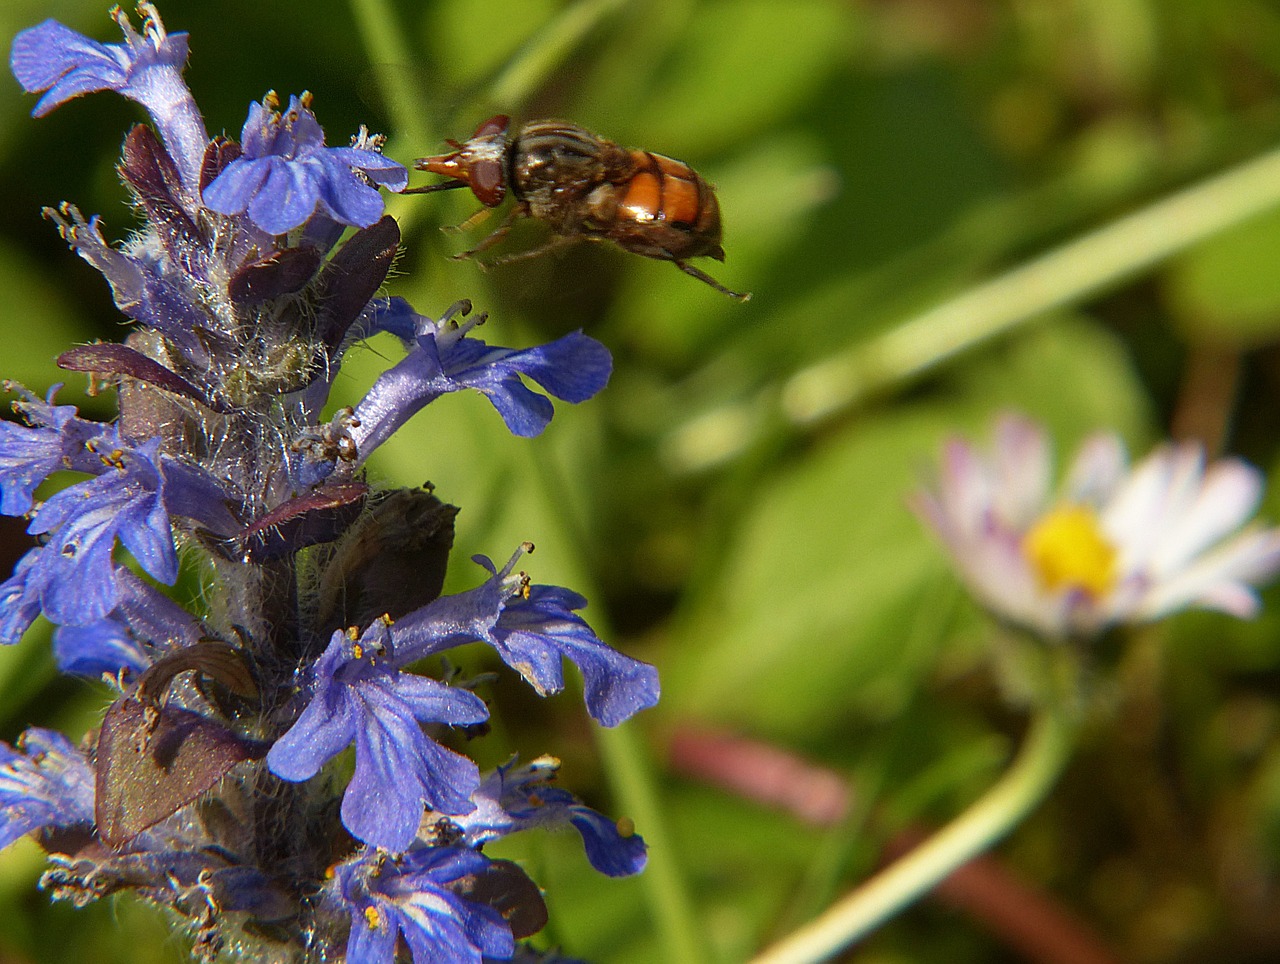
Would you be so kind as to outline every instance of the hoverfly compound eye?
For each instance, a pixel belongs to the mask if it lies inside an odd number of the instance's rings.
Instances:
[[[479,201],[487,207],[497,207],[506,196],[507,139],[506,135],[510,122],[507,115],[496,115],[481,124],[464,148],[466,155],[466,179],[470,188]]]
[[[497,207],[505,197],[506,189],[503,158],[499,157],[482,157],[471,164],[469,172],[469,185],[476,198],[487,207]]]
[[[507,115],[495,115],[479,125],[474,134],[472,139],[487,138],[497,135],[504,137],[509,127],[510,119]]]

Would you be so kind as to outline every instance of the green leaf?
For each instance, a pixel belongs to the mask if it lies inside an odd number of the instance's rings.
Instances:
[[[1280,209],[1249,221],[1199,246],[1172,266],[1169,274],[1168,291],[1178,324],[1190,337],[1221,342],[1250,344],[1272,340],[1280,331]]]
[[[949,379],[955,391],[951,398],[878,412],[845,428],[769,477],[749,506],[706,598],[700,598],[673,641],[671,665],[664,672],[664,706],[669,713],[746,723],[762,731],[793,737],[812,737],[854,713],[880,720],[897,712],[932,670],[943,648],[971,616],[971,610],[956,611],[948,593],[945,558],[907,506],[909,497],[935,461],[942,438],[955,432],[983,441],[997,412],[1014,407],[1046,421],[1059,444],[1073,444],[1087,432],[1111,426],[1130,438],[1140,435],[1147,405],[1120,347],[1109,334],[1090,324],[1070,320],[1039,329],[985,354]]]
[[[57,401],[62,404],[76,404],[94,413],[106,414],[113,406],[109,395],[99,400],[91,400],[83,393],[88,381],[81,375],[70,376],[54,367],[53,360],[63,351],[86,338],[83,322],[67,299],[67,293],[57,287],[18,249],[0,241],[0,317],[21,328],[21,337],[6,341],[3,377],[22,383],[41,396],[53,382],[66,381],[67,385],[58,395]]]

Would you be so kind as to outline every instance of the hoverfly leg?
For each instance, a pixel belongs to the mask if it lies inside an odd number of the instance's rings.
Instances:
[[[494,209],[489,207],[481,207],[462,222],[456,225],[450,225],[442,226],[441,230],[451,233],[458,233],[467,231],[481,224],[489,218],[492,214]]]
[[[452,256],[452,260],[466,260],[500,242],[510,231],[515,221],[522,211],[518,204],[508,212],[503,221],[496,229],[473,248]],[[460,229],[473,223],[478,215],[486,215],[493,209],[485,207],[458,226]]]
[[[521,261],[540,256],[580,240],[578,235],[552,235],[546,242],[531,249],[506,255],[490,260],[486,266],[493,267]]]
[[[455,189],[470,186],[464,181],[455,179],[448,181],[405,189],[399,193],[404,195],[432,193],[434,192]]]
[[[750,292],[741,293],[730,290],[700,269],[682,260],[673,259],[674,264],[685,273],[707,284],[723,294],[732,298],[741,303],[749,300],[752,296]]]

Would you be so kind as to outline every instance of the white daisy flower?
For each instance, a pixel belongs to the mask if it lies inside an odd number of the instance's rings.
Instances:
[[[992,451],[984,454],[959,439],[947,443],[937,490],[918,493],[912,506],[942,540],[969,589],[995,614],[1048,637],[1091,636],[1116,623],[1149,621],[1194,605],[1243,617],[1255,616],[1260,604],[1252,586],[1280,570],[1280,530],[1253,525],[1242,528],[1256,511],[1264,485],[1261,472],[1237,458],[1220,459],[1208,465],[1201,445],[1190,443],[1162,446],[1130,469],[1122,442],[1114,433],[1095,434],[1082,444],[1058,492],[1053,492],[1051,454],[1044,430],[1026,418],[1011,415],[1000,418]]]

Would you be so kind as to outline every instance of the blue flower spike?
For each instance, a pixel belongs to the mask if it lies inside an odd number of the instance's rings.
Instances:
[[[95,391],[116,389],[119,417],[99,423],[62,404],[5,381],[18,420],[0,420],[0,514],[24,518],[35,543],[0,582],[0,644],[18,644],[39,617],[53,623],[53,653],[60,671],[106,685],[102,723],[79,742],[33,727],[12,747],[0,743],[0,847],[32,833],[50,856],[42,886],[52,898],[80,903],[131,891],[184,922],[195,959],[345,960],[353,964],[481,964],[488,961],[569,961],[522,945],[547,924],[547,902],[519,865],[481,852],[495,838],[571,826],[581,835],[590,865],[608,877],[635,874],[645,866],[645,843],[626,820],[612,821],[551,782],[559,765],[549,756],[482,775],[467,746],[487,735],[490,706],[451,667],[436,656],[479,643],[491,647],[543,697],[565,689],[564,660],[580,667],[589,715],[611,727],[658,701],[657,671],[608,647],[579,615],[587,600],[567,588],[537,585],[517,565],[532,546],[522,546],[502,569],[477,556],[486,573],[472,590],[442,595],[458,510],[425,488],[385,490],[368,464],[380,445],[441,395],[472,388],[489,399],[509,432],[526,439],[547,429],[557,400],[582,403],[606,387],[613,363],[606,347],[579,332],[530,348],[499,347],[474,336],[486,316],[464,298],[435,318],[382,291],[401,239],[380,193],[406,187],[406,169],[381,153],[383,139],[362,128],[349,146],[329,147],[309,94],[251,103],[239,139],[211,138],[184,77],[190,38],[166,30],[154,5],[139,3],[140,29],[115,10],[122,43],[101,43],[50,19],[15,37],[10,65],[41,116],[85,94],[108,90],[142,105],[149,117],[126,132],[117,169],[140,223],[121,242],[69,201],[43,211],[71,250],[100,273],[133,329],[122,342],[67,346],[56,366],[91,377]],[[348,351],[385,332],[405,348],[352,407],[330,398]],[[179,572],[199,574],[196,594]]]

